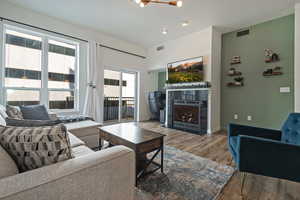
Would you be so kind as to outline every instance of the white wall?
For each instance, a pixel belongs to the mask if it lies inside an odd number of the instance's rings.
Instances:
[[[160,44],[148,49],[148,64],[149,70],[153,70],[166,68],[168,63],[186,59],[200,56],[204,56],[205,71],[205,75],[204,80],[212,83],[212,86],[210,94],[209,116],[209,132],[214,132],[220,129],[220,81],[221,69],[220,65],[221,61],[221,35],[213,26],[208,28],[179,38],[175,40],[173,40]],[[157,51],[156,48],[162,45],[164,46],[164,50],[160,51]],[[155,85],[151,84],[151,88],[155,88]]]
[[[212,85],[211,92],[211,97],[210,101],[211,105],[210,107],[211,111],[211,132],[215,132],[221,129],[221,54],[222,36],[221,32],[220,32],[214,28],[212,30],[212,36],[211,65],[211,69],[210,67],[211,73],[211,81]]]
[[[297,3],[295,7],[295,74],[294,72],[295,76],[294,78],[295,80],[295,112],[300,112],[300,75],[299,77],[300,71],[300,3]]]
[[[98,43],[140,55],[146,56],[146,51],[143,47],[110,36],[98,31],[78,25],[71,24],[67,22],[51,17],[23,8],[7,2],[0,1],[0,16],[42,28],[72,36],[81,38],[86,40],[95,41]],[[121,53],[103,48],[103,61],[106,68],[124,69],[137,71],[139,75],[139,90],[140,94],[139,103],[139,108],[140,114],[138,117],[139,120],[145,120],[149,118],[148,108],[146,98],[146,94],[145,82],[148,78],[146,70],[145,59]],[[80,85],[80,109],[82,110],[83,101],[85,97],[86,81],[85,77],[86,75],[87,60],[81,60],[80,65],[81,66],[80,71],[81,78]],[[87,54],[83,46],[81,52],[86,56]]]
[[[203,56],[209,57],[211,53],[211,28],[207,28],[207,29],[184,36],[177,39],[173,40],[160,44],[148,49],[148,65],[150,70],[166,68],[168,63],[176,61],[194,57]],[[161,51],[156,51],[156,47],[163,45],[164,49]]]

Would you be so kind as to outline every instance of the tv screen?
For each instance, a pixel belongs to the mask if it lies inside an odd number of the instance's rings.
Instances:
[[[172,63],[168,64],[168,83],[183,83],[196,82],[200,82],[204,81],[204,74],[203,67],[204,69],[203,62],[203,57],[196,57],[198,58],[189,59],[182,61]]]

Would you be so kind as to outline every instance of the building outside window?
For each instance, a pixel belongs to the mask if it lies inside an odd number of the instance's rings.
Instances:
[[[4,91],[4,101],[10,105],[25,105],[44,104],[50,109],[78,110],[77,96],[78,92],[77,85],[78,79],[77,74],[79,44],[74,41],[63,38],[52,37],[52,36],[21,29],[8,25],[4,25],[4,38],[3,42],[4,48],[4,69],[3,69],[4,78],[1,82],[2,91]]]

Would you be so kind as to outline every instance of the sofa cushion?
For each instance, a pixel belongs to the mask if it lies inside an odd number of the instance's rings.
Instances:
[[[1,114],[0,117],[0,125],[2,126],[6,126],[6,121],[2,116]]]
[[[0,142],[2,146],[9,154],[14,160],[19,168],[20,172],[23,172],[41,167],[43,166],[52,164],[72,158],[72,152],[70,142],[66,128],[63,124],[60,124],[55,126],[41,127],[20,127],[0,126]]]
[[[20,108],[24,119],[35,120],[50,120],[50,118],[47,110],[45,106],[43,105],[33,105],[29,106],[21,106]]]
[[[2,105],[0,103],[0,114],[4,119],[8,117],[7,113],[6,112],[6,108]]]
[[[23,119],[23,116],[21,111],[19,107],[15,106],[13,106],[7,105],[6,108],[6,112],[8,116],[9,117],[15,119],[21,119],[19,120]]]
[[[281,141],[285,143],[300,145],[300,114],[298,113],[291,113],[285,122],[282,127],[282,136]]]
[[[69,132],[68,135],[69,135],[70,143],[72,148],[83,145],[85,145],[85,143],[77,137],[73,135],[73,134]]]
[[[3,178],[10,176],[15,175],[19,173],[17,166],[14,161],[7,152],[3,149],[1,145],[0,146],[0,179]]]
[[[33,120],[23,119],[21,120],[17,119],[7,118],[5,119],[7,126],[15,126],[28,127],[32,127],[49,126],[53,126],[61,123],[61,121],[59,120]]]
[[[87,155],[88,154],[93,153],[95,152],[86,146],[82,145],[83,146],[78,146],[74,148],[72,148],[73,154],[75,158]]]

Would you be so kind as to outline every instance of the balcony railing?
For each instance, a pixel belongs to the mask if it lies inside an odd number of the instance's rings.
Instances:
[[[119,97],[105,97],[104,100],[104,121],[117,120],[119,119]],[[133,120],[134,118],[134,114],[135,104],[134,97],[122,97],[122,105],[121,114],[122,114],[121,118],[124,119]]]

